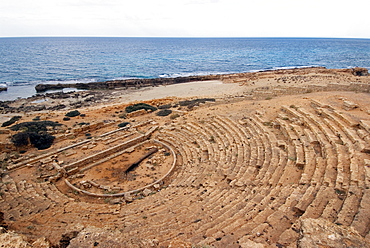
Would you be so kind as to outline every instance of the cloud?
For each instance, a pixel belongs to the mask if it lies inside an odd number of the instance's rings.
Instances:
[[[363,28],[370,25],[368,11],[370,5],[369,0],[354,0],[350,2],[339,2],[332,0],[304,0],[300,1],[286,0],[263,0],[259,1],[243,0],[143,0],[128,1],[124,0],[32,0],[0,0],[0,36],[36,36],[40,35],[77,36],[240,36],[250,37],[261,36],[267,37],[278,36],[354,37],[370,37],[370,32]]]

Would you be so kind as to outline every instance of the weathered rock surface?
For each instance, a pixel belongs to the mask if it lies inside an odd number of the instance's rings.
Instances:
[[[191,248],[193,247],[191,243],[182,241],[183,240],[177,239],[175,239],[171,241],[168,247],[169,248]]]
[[[40,238],[38,239],[34,242],[32,243],[32,247],[35,248],[47,248],[51,247],[51,245],[49,241],[44,238]]]
[[[16,233],[12,232],[5,232],[1,234],[0,233],[0,247],[13,248],[31,248],[32,246],[26,241],[25,241],[24,237]]]
[[[327,220],[323,219],[303,219],[301,222],[301,237],[298,243],[298,247],[303,248],[319,248],[323,247],[330,248],[337,248],[360,247],[364,247],[362,248],[370,247],[369,243],[352,228],[350,227],[340,226],[332,223]]]
[[[354,67],[356,68],[352,68],[352,73],[357,76],[367,76],[369,75],[368,70],[369,69],[358,67]]]
[[[54,111],[69,108],[75,108],[73,109],[89,106],[105,98],[109,98],[110,96],[104,92],[96,92],[91,91],[87,92],[67,92],[69,93],[60,92],[48,93],[40,95],[35,95],[26,99],[9,101],[0,101],[0,114],[26,112],[45,111],[43,110]]]
[[[128,239],[123,236],[119,231],[115,231],[107,230],[93,227],[89,227],[82,230],[77,236],[77,237],[71,240],[68,248],[89,248],[93,247],[108,248],[113,248],[138,247],[143,248],[158,247],[158,242],[155,240],[149,240],[138,238],[134,238]]]
[[[257,243],[253,241],[249,240],[246,241],[242,243],[240,243],[241,248],[264,248],[265,246],[263,244]]]
[[[352,110],[359,107],[357,104],[350,101],[344,101],[343,104],[343,109],[348,110],[346,111]]]

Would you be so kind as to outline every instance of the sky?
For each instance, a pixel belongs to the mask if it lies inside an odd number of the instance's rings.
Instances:
[[[324,37],[347,38],[370,38],[370,0],[218,0],[74,0],[0,0],[0,37],[58,36],[131,37]]]

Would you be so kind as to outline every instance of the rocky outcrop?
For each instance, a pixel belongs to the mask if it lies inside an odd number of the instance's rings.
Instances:
[[[93,227],[89,227],[82,230],[77,236],[77,237],[71,240],[68,248],[88,248],[93,247],[110,248],[133,247],[144,247],[142,248],[158,247],[158,242],[157,240],[133,238],[128,238],[118,231],[111,231],[103,229]]]
[[[356,67],[351,69],[353,74],[353,75],[358,76],[368,76],[369,74],[368,69],[359,67]]]
[[[109,98],[111,96],[105,92],[101,91],[89,91],[81,92],[69,92],[68,93],[60,92],[49,93],[37,95],[19,101],[15,100],[11,101],[0,101],[0,114],[27,112],[43,111],[44,110],[52,111],[71,108],[75,109],[77,108],[86,107],[91,105],[98,101],[100,101],[105,98]],[[68,101],[63,101],[64,99],[68,99]]]
[[[27,242],[27,238],[24,236],[11,231],[9,232],[5,229],[1,227],[0,228],[0,247],[15,248],[47,248],[51,247],[50,243],[44,238],[40,238],[35,241],[32,243]]]
[[[190,82],[198,81],[215,80],[220,79],[221,75],[210,75],[206,76],[191,76],[187,77],[165,78],[141,79],[137,79],[117,80],[102,82],[81,83],[71,84],[38,84],[35,88],[37,92],[44,92],[48,90],[56,90],[66,88],[73,88],[89,90],[103,89],[130,88],[135,88],[150,87],[164,85],[176,84]]]
[[[323,219],[303,219],[301,222],[301,237],[298,243],[298,247],[303,248],[317,248],[321,247],[334,248],[359,247],[370,247],[368,242],[352,228],[338,225],[332,223],[327,220]]]
[[[0,212],[0,229],[2,227],[6,228],[7,226],[4,221],[4,213],[2,212]],[[1,177],[3,175],[1,174],[0,174]]]
[[[1,86],[0,87],[0,92],[3,91],[7,91],[7,87]]]
[[[6,232],[3,228],[0,232],[2,232],[2,234],[0,234],[0,241],[1,247],[18,248],[30,248],[32,247],[29,243],[25,241],[26,238],[18,234],[11,232]]]

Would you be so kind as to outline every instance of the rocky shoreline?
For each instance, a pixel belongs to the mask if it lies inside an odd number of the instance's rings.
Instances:
[[[74,88],[84,90],[91,90],[114,89],[137,89],[147,87],[151,87],[184,83],[200,81],[219,80],[223,80],[229,77],[233,77],[243,75],[253,75],[260,72],[250,72],[246,73],[224,74],[197,76],[179,77],[171,78],[159,78],[137,79],[114,80],[103,82],[78,83],[68,84],[39,84],[35,86],[36,92],[40,93],[45,92],[51,90],[61,90],[65,88]],[[349,72],[356,76],[367,76],[369,71],[365,68],[355,67],[357,68],[345,69],[338,69],[338,71],[345,72]],[[276,70],[272,70],[260,71],[263,72],[273,72],[275,73],[292,71],[296,70],[315,69],[319,69],[328,70],[324,67],[307,67],[309,68],[304,68]]]
[[[183,83],[198,81],[219,80],[221,77],[221,75],[209,75],[205,76],[191,76],[187,77],[165,78],[140,79],[115,80],[103,82],[80,83],[68,84],[38,84],[35,88],[37,92],[44,92],[50,90],[58,90],[66,88],[73,88],[87,90],[115,89],[120,88],[126,89],[131,88],[138,89],[138,88],[159,86],[162,85],[167,85]]]
[[[135,79],[106,81],[106,82],[79,83],[73,84],[40,84],[35,87],[38,94],[28,98],[9,101],[0,101],[0,114],[21,113],[27,113],[37,111],[52,111],[64,109],[77,108],[92,106],[100,103],[111,102],[125,95],[131,95],[133,92],[156,88],[160,86],[167,86],[186,83],[199,82],[206,82],[217,81],[225,83],[237,83],[241,85],[248,85],[254,88],[254,81],[259,77],[266,77],[269,75],[288,75],[294,73],[344,73],[348,75],[361,76],[367,76],[369,71],[365,68],[337,69],[328,69],[324,67],[312,67],[308,68],[302,68],[279,70],[270,70],[266,71],[242,73],[199,76],[180,77],[174,78]],[[53,90],[61,90],[64,88],[74,88],[81,89],[84,91],[66,92],[47,92]]]
[[[26,113],[38,111],[45,111],[43,110],[52,111],[59,110],[69,108],[74,108],[87,107],[100,101],[108,97],[104,92],[94,91],[86,91],[82,92],[67,92],[69,93],[60,92],[48,93],[40,95],[35,95],[31,97],[25,99],[21,99],[10,101],[0,101],[0,114],[19,113],[23,112]]]

